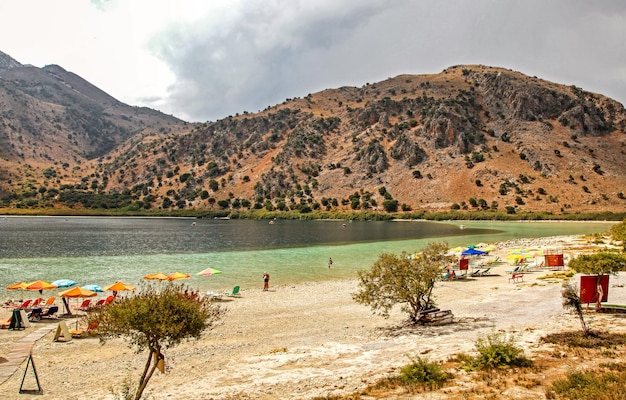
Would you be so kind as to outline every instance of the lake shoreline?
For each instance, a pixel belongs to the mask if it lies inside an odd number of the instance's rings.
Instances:
[[[547,333],[579,329],[579,322],[575,316],[563,310],[560,295],[561,281],[539,279],[553,272],[540,270],[527,274],[521,283],[508,282],[510,263],[505,257],[520,245],[530,248],[562,248],[567,259],[604,247],[577,235],[528,239],[522,238],[493,243],[496,248],[491,257],[500,257],[504,262],[495,265],[490,276],[437,283],[434,293],[438,307],[453,311],[456,323],[438,327],[421,327],[411,331],[399,328],[407,316],[395,307],[388,319],[373,314],[369,308],[355,303],[350,296],[359,288],[357,279],[347,279],[279,285],[270,284],[270,292],[262,292],[262,284],[244,289],[240,297],[225,297],[217,304],[227,309],[223,322],[196,341],[187,342],[166,351],[166,374],[157,373],[148,385],[148,391],[155,400],[175,398],[220,399],[302,399],[355,392],[409,363],[408,355],[427,354],[432,361],[443,361],[462,352],[471,352],[477,337],[497,331],[513,333],[529,355],[545,351],[550,346],[541,343],[540,338]],[[110,386],[119,388],[125,378],[138,376],[145,362],[146,353],[136,354],[122,339],[116,339],[101,345],[97,338],[75,339],[68,343],[52,342],[53,332],[34,344],[33,355],[46,400],[111,399]],[[1,331],[0,357],[6,357],[11,345],[42,324],[35,325],[23,331]],[[2,387],[7,399],[20,399],[18,392],[22,374],[18,372]],[[609,302],[626,304],[624,290],[611,289]],[[591,327],[599,327],[606,323],[606,315],[588,315]],[[545,387],[525,388],[527,398],[543,395]],[[626,282],[626,276],[619,274],[610,282],[618,287]],[[626,330],[626,322],[619,320],[612,330]],[[482,259],[477,258],[471,262],[478,265]]]

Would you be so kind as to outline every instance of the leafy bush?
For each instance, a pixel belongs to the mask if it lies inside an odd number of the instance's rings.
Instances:
[[[608,370],[588,371],[576,371],[570,372],[565,380],[557,380],[551,385],[554,392],[563,398],[568,399],[602,399],[609,400],[626,398],[626,367],[623,363],[609,366]]]
[[[442,368],[440,364],[423,359],[419,357],[414,358],[410,357],[411,363],[404,366],[400,371],[400,379],[403,384],[408,385],[415,385],[430,389],[441,388],[452,376]]]
[[[475,345],[475,347],[479,354],[475,357],[467,356],[460,356],[461,360],[464,365],[464,369],[469,370],[492,369],[502,367],[509,367],[513,366],[520,367],[532,366],[531,360],[525,357],[523,349],[517,346],[513,336],[508,337],[500,333],[495,333],[484,337],[479,338]]]

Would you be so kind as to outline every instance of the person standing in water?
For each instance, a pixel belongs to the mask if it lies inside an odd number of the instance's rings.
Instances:
[[[268,291],[269,289],[269,281],[270,277],[268,273],[266,272],[264,272],[263,276],[264,282],[264,286],[263,291]]]
[[[332,258],[329,258],[328,264],[328,268],[330,269],[333,263],[333,262]]]

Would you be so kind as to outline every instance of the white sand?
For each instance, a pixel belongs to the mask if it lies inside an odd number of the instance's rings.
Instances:
[[[408,363],[407,355],[426,354],[433,360],[443,360],[456,353],[471,352],[478,337],[498,330],[517,333],[519,342],[531,353],[540,348],[538,339],[546,333],[580,328],[577,318],[561,309],[560,282],[548,283],[536,279],[550,272],[535,272],[525,275],[523,284],[508,283],[510,264],[499,264],[492,269],[496,276],[473,278],[463,281],[441,282],[436,285],[435,294],[439,308],[452,310],[455,316],[455,324],[406,330],[392,328],[407,318],[396,308],[389,319],[373,315],[369,308],[355,303],[350,295],[358,289],[355,279],[270,288],[270,292],[262,292],[261,287],[242,290],[242,296],[220,302],[229,309],[222,324],[204,335],[201,340],[186,343],[166,351],[167,374],[157,373],[149,383],[147,392],[155,399],[303,399],[319,396],[354,392]],[[44,394],[40,399],[110,399],[110,386],[119,386],[126,377],[138,378],[147,357],[146,353],[137,354],[120,339],[100,345],[97,338],[75,339],[68,343],[53,342],[51,333],[35,344],[33,355]],[[569,257],[580,251],[581,240],[575,237],[557,237],[504,243],[497,252],[504,260],[508,249],[519,247],[548,248],[561,247]],[[26,363],[0,388],[3,399],[24,399],[18,392]],[[622,287],[626,276],[611,277],[610,303],[626,303],[626,296]],[[12,344],[30,331],[3,331],[0,356],[6,356]]]

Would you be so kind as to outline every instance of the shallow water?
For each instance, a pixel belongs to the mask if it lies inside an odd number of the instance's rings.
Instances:
[[[464,221],[442,222],[404,221],[368,222],[318,221],[262,221],[189,219],[185,218],[3,217],[0,221],[0,297],[21,297],[22,293],[4,291],[4,287],[15,282],[42,279],[50,281],[63,278],[75,279],[79,285],[92,284],[104,285],[120,280],[135,285],[141,284],[143,275],[156,272],[170,273],[179,271],[191,274],[184,282],[199,290],[230,290],[235,284],[244,288],[261,287],[263,270],[271,275],[270,285],[283,285],[303,282],[356,277],[356,271],[370,267],[381,252],[416,252],[430,241],[446,241],[451,247],[521,238],[597,233],[607,231],[614,223],[580,222],[476,222]],[[222,274],[206,277],[196,276],[197,272],[209,267],[221,270]],[[334,260],[331,270],[327,267],[329,256]]]

